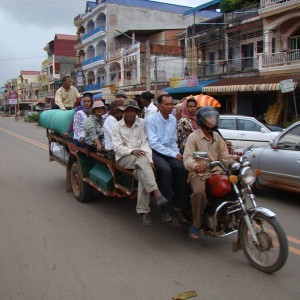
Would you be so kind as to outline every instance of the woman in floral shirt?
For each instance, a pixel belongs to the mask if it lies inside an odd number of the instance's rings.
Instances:
[[[84,127],[87,120],[90,114],[90,110],[92,106],[93,102],[93,98],[89,95],[85,95],[82,99],[81,101],[81,105],[82,109],[77,111],[74,116],[73,122],[74,140],[76,145],[80,147],[83,147],[84,143]]]
[[[196,99],[192,98],[185,100],[182,104],[182,117],[179,121],[177,125],[177,130],[178,146],[181,154],[183,154],[185,145],[187,138],[194,130],[198,129],[198,125],[196,119],[197,107],[197,103]]]
[[[101,100],[99,100],[94,102],[92,109],[92,114],[88,119],[85,125],[84,134],[85,132],[85,141],[88,145],[92,145],[96,146],[98,152],[101,152],[103,148],[104,140],[104,131],[103,129],[104,119],[103,117],[106,112],[106,108],[104,104]]]

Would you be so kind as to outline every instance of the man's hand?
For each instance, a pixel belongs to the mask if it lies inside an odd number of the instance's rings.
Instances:
[[[182,161],[183,159],[183,155],[179,153],[176,155],[176,158],[177,160]]]
[[[135,149],[131,151],[131,154],[138,157],[141,157],[146,155],[146,152],[141,150],[142,149]]]
[[[195,172],[200,173],[204,172],[208,169],[207,168],[205,165],[199,164],[195,166],[194,169]]]
[[[68,131],[63,134],[64,137],[68,137],[70,133]]]

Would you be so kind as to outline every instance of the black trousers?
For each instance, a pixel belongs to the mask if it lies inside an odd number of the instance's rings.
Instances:
[[[161,192],[165,198],[169,200],[173,205],[173,207],[184,209],[187,207],[188,199],[187,177],[187,173],[184,167],[183,162],[178,160],[175,158],[166,156],[159,153],[153,150],[153,154],[152,155],[157,174],[157,181],[158,187]],[[172,204],[164,208],[162,212],[165,213],[171,213],[172,209]]]

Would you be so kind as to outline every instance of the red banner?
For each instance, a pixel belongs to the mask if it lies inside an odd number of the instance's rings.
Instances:
[[[16,105],[18,101],[18,93],[17,91],[13,91],[8,93],[8,98],[9,104]]]

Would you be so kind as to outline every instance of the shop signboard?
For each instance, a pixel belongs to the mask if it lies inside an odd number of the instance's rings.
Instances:
[[[103,95],[104,100],[105,98],[105,103],[108,104],[110,104],[112,100],[114,100],[115,99],[116,87],[115,85],[110,85],[106,86],[103,86],[101,90]]]
[[[288,79],[286,80],[282,80],[280,83],[281,91],[282,93],[286,93],[294,91],[294,84],[293,79]]]
[[[199,84],[198,79],[196,75],[191,75],[193,76],[179,77],[170,78],[170,87],[173,88],[190,87],[198,86]]]
[[[84,86],[84,75],[82,71],[77,71],[76,76],[76,84],[78,87],[83,86]]]
[[[11,91],[13,92],[9,92],[8,95],[8,100],[9,104],[13,105],[17,105],[18,99],[18,95],[17,91]]]

